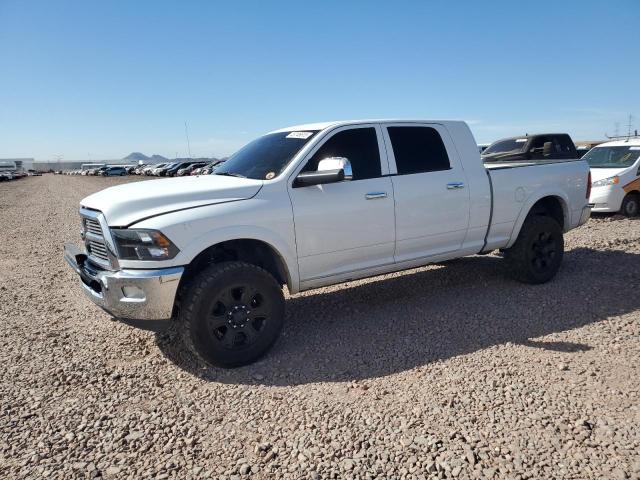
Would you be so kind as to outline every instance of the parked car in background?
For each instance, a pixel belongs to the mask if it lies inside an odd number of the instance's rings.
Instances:
[[[207,166],[203,166],[201,167],[195,168],[188,174],[192,176],[200,175],[203,170],[207,168]]]
[[[146,164],[143,164],[138,166],[134,169],[134,174],[139,175],[144,175],[144,170],[150,166]]]
[[[606,142],[591,149],[583,158],[591,167],[592,189],[589,201],[593,212],[619,212],[629,217],[640,215],[640,138],[631,138],[625,140]]]
[[[181,169],[184,169],[196,163],[199,163],[196,161],[185,161],[181,162],[177,162],[170,167],[166,169],[165,170],[163,175],[161,176],[166,176],[170,177],[177,176],[177,172]]]
[[[519,281],[534,284],[550,281],[561,266],[564,248],[563,234],[589,220],[589,168],[585,161],[493,162],[483,166],[474,137],[464,121],[401,121],[340,121],[277,129],[249,143],[208,176],[131,183],[109,188],[82,199],[80,210],[86,253],[71,244],[65,245],[64,258],[78,275],[80,287],[90,300],[119,318],[166,319],[178,315],[186,346],[208,363],[228,367],[250,363],[265,353],[279,336],[285,314],[284,284],[292,293],[501,249],[510,274]]]
[[[500,162],[522,162],[571,159],[576,159],[580,157],[570,136],[565,133],[555,133],[553,134],[540,134],[528,135],[503,139],[497,141],[492,144],[482,152],[482,158],[485,163]]]
[[[94,176],[101,176],[103,171],[107,169],[109,167],[107,166],[103,166],[101,167],[89,170],[89,173],[87,174]]]
[[[13,180],[17,175],[17,166],[14,161],[4,160],[0,160],[0,172],[3,180]]]
[[[192,163],[184,167],[178,169],[176,173],[176,176],[186,176],[191,174],[194,170],[202,167],[206,165],[206,162],[199,162],[195,163]]]
[[[200,172],[200,175],[209,175],[215,172],[215,170],[221,166],[224,162],[224,160],[217,160],[202,168]]]
[[[106,168],[100,172],[100,175],[105,176],[123,176],[127,175],[127,169],[123,166],[111,166]]]
[[[159,164],[155,164],[149,165],[143,169],[143,173],[148,176],[151,175],[155,175],[155,171],[162,168],[167,165],[169,164],[167,163],[161,163]]]
[[[173,168],[173,167],[178,164],[175,162],[171,162],[173,163],[169,163],[159,166],[152,170],[152,174],[156,176],[166,176],[166,173],[168,169]]]

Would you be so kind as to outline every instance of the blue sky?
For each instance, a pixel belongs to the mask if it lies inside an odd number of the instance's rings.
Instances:
[[[478,142],[490,142],[500,137],[540,131],[568,131],[575,139],[600,138],[614,132],[616,121],[625,133],[628,114],[636,115],[635,128],[640,129],[640,0],[578,1],[325,1],[321,2],[209,1],[38,1],[0,0],[0,157],[27,156],[49,161],[59,155],[68,160],[120,158],[132,151],[185,156],[187,151],[184,122],[188,122],[193,155],[226,155],[265,131],[297,123],[352,118],[433,118],[468,120]]]

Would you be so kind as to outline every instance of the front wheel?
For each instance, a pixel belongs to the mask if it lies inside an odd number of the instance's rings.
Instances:
[[[282,328],[285,310],[285,303],[282,289],[276,280],[265,270],[257,266],[243,262],[224,262],[211,266],[199,274],[188,289],[180,313],[180,320],[183,330],[183,336],[186,346],[195,354],[209,364],[224,367],[235,367],[252,363],[267,352],[278,337]]]
[[[558,271],[562,261],[564,250],[564,243],[562,230],[559,224],[552,218],[545,216],[531,216],[525,220],[517,239],[511,248],[505,250],[504,257],[511,275],[517,280],[525,283],[536,284],[544,283],[552,279]]]
[[[627,217],[633,217],[637,216],[640,212],[640,194],[634,193],[628,193],[624,198],[621,207],[621,213]]]

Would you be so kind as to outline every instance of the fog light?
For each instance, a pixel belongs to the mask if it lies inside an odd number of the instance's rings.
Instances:
[[[124,297],[132,299],[143,299],[145,298],[145,294],[143,290],[136,286],[123,286],[122,290]]]

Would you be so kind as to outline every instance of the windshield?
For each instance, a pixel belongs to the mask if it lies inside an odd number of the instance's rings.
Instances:
[[[254,179],[265,179],[270,180],[278,176],[291,160],[300,150],[304,145],[308,143],[318,131],[288,131],[269,134],[261,137],[251,142],[234,154],[215,170],[215,174],[238,176]]]
[[[591,168],[626,168],[633,165],[640,155],[640,146],[614,146],[610,147],[597,147],[590,150],[582,159],[586,160]]]
[[[497,142],[485,149],[481,154],[485,155],[500,153],[504,153],[518,151],[522,150],[526,144],[527,140],[526,138],[520,138],[516,139],[510,139]]]

